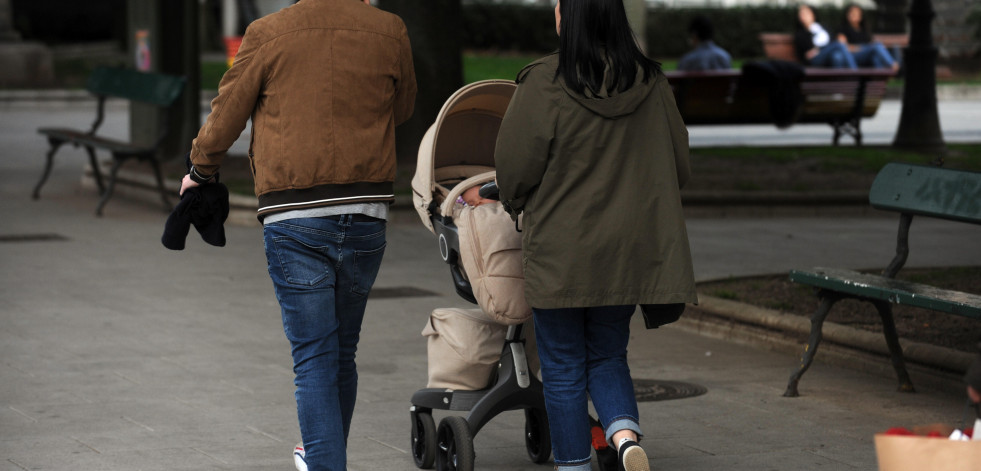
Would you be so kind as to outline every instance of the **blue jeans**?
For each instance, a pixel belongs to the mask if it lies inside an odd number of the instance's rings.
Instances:
[[[592,447],[588,414],[588,398],[592,402],[609,441],[615,432],[628,429],[642,435],[638,423],[638,409],[627,361],[627,346],[629,338],[629,324],[636,305],[583,308],[555,309],[534,309],[535,330],[554,457],[556,466],[572,470],[589,470]]]
[[[351,215],[333,217],[288,219],[264,226],[264,240],[269,272],[281,308],[284,331],[291,344],[295,378],[297,411],[309,470],[346,470],[346,444],[356,399],[358,376],[355,363],[355,356],[368,295],[379,269],[386,244],[384,220]]]
[[[845,45],[837,41],[833,41],[822,47],[817,55],[810,59],[810,65],[820,67],[843,68],[855,69],[857,67],[855,59],[852,54]]]
[[[854,53],[854,59],[858,66],[864,67],[887,68],[891,68],[894,62],[893,58],[884,45],[878,42],[875,42],[862,45],[860,49]]]

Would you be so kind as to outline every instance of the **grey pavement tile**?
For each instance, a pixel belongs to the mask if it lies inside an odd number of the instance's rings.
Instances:
[[[869,460],[859,464],[844,463],[835,459],[823,456],[815,451],[806,449],[794,450],[778,449],[774,452],[762,453],[746,453],[731,455],[696,455],[680,457],[662,458],[654,456],[651,461],[653,469],[683,469],[687,471],[717,471],[723,469],[763,471],[784,471],[790,469],[797,471],[853,470],[872,470],[876,469],[874,456]]]
[[[172,448],[168,449],[140,449],[126,450],[116,453],[89,453],[65,454],[59,453],[54,449],[52,453],[36,454],[30,456],[8,458],[24,469],[35,470],[61,470],[92,471],[110,469],[124,469],[150,471],[228,470],[233,468],[230,464],[210,456],[203,450],[192,448]]]
[[[98,452],[83,444],[68,437],[49,436],[25,438],[9,436],[5,435],[0,441],[0,470],[42,470],[81,469],[72,467],[76,462],[92,459],[98,459]]]

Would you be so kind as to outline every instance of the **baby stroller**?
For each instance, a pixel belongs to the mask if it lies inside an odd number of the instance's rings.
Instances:
[[[484,374],[465,382],[451,376],[434,382],[434,370],[445,355],[433,352],[433,344],[430,340],[430,382],[427,388],[416,391],[411,398],[412,452],[415,463],[421,469],[431,468],[435,462],[437,470],[473,470],[475,456],[472,438],[493,418],[504,411],[524,410],[526,450],[533,463],[543,463],[549,459],[551,452],[550,437],[541,383],[535,375],[525,351],[525,324],[519,319],[505,320],[496,327],[507,331],[489,346],[494,350]],[[442,259],[449,265],[452,282],[457,293],[469,302],[478,303],[471,280],[464,268],[460,239],[461,231],[457,224],[463,206],[457,199],[464,190],[494,181],[494,149],[500,124],[516,86],[513,81],[487,80],[464,86],[449,98],[421,142],[416,173],[412,181],[414,204],[424,225],[437,236]],[[436,309],[426,329],[432,334],[437,316],[465,318],[482,327],[476,333],[494,332],[494,321],[483,309]],[[447,416],[436,426],[432,413],[433,409],[470,412],[465,416]],[[478,347],[467,341],[464,350]],[[508,228],[513,233],[514,225],[507,219]]]
[[[434,350],[431,336],[429,354],[430,384],[412,394],[410,411],[412,455],[418,468],[427,469],[435,464],[438,470],[472,470],[474,466],[473,438],[492,418],[505,411],[523,410],[525,417],[525,444],[530,459],[535,463],[545,463],[551,455],[551,443],[542,385],[537,376],[537,353],[529,320],[531,311],[524,301],[520,254],[520,236],[500,204],[483,205],[468,212],[458,200],[465,190],[481,185],[481,197],[496,200],[494,151],[500,125],[516,86],[513,81],[487,80],[464,86],[448,99],[420,144],[417,167],[412,183],[414,205],[424,225],[437,236],[440,254],[449,267],[454,290],[465,300],[479,305],[481,309],[435,309],[423,334],[434,334],[436,323],[451,319],[463,319],[479,327],[470,329],[478,335],[463,340],[455,352],[450,349]],[[617,469],[617,452],[605,442],[600,423],[590,416],[593,432],[593,445],[601,471]],[[466,417],[446,416],[436,427],[432,410],[469,411]],[[436,371],[448,357],[455,357],[467,371]],[[461,358],[460,351],[481,350],[488,345],[492,354],[477,358]],[[496,284],[487,273],[496,270],[508,273],[503,284]],[[493,324],[502,331],[486,327]],[[488,217],[479,220],[478,213]]]

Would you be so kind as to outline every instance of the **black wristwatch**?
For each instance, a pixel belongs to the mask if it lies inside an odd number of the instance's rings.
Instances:
[[[190,179],[196,183],[203,184],[207,182],[213,178],[213,175],[203,175],[192,165],[189,172]]]

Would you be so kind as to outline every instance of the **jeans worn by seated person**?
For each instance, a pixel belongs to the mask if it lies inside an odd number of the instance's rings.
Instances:
[[[892,56],[882,43],[876,42],[862,44],[858,51],[854,52],[853,56],[857,65],[863,67],[886,68],[890,68],[895,61]]]
[[[346,464],[346,444],[356,399],[358,378],[355,357],[367,298],[380,266],[386,244],[384,220],[346,214],[340,216],[291,219],[265,224],[264,239],[269,271],[281,307],[284,329],[292,347],[298,417],[310,471],[325,469],[344,471]],[[327,467],[315,466],[314,463],[327,463]]]
[[[828,44],[820,48],[819,53],[809,60],[810,65],[818,67],[845,68],[852,69],[858,68],[856,62],[852,54],[845,45],[837,41],[833,41]]]
[[[642,436],[638,423],[638,409],[626,356],[629,337],[629,324],[636,305],[583,308],[551,309],[534,309],[535,332],[543,382],[546,407],[550,429],[567,431],[563,435],[568,440],[560,440],[557,434],[551,434],[555,465],[564,470],[589,470],[592,449],[588,409],[588,398],[592,402],[609,442],[614,432],[629,429]]]

